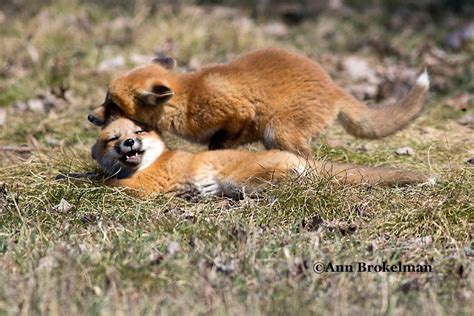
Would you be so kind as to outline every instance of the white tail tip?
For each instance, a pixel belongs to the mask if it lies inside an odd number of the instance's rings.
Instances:
[[[429,77],[426,67],[425,69],[421,75],[417,78],[416,83],[419,86],[426,87],[424,88],[428,89],[430,84]]]

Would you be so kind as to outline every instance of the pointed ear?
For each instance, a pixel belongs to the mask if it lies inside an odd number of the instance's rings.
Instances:
[[[177,61],[175,59],[168,57],[160,57],[152,60],[153,63],[159,64],[165,68],[169,70],[170,70],[174,69],[177,65]]]
[[[97,160],[98,154],[98,150],[99,150],[98,148],[99,146],[97,141],[92,147],[91,151],[91,155],[92,159]]]
[[[173,96],[174,95],[173,91],[169,88],[163,85],[157,85],[153,86],[152,91],[150,91],[142,90],[138,92],[138,96],[141,100],[150,105],[156,106],[157,105],[161,105],[165,103],[170,100]]]
[[[88,114],[88,117],[87,117],[90,122],[96,126],[104,126],[106,123],[106,111],[105,106],[101,106]]]

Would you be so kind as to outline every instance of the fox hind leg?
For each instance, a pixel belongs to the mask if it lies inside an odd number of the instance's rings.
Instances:
[[[277,126],[269,124],[265,129],[263,139],[264,145],[266,149],[276,149],[285,150],[306,158],[312,158],[312,151],[310,145],[311,135],[307,135],[299,129],[288,126]]]

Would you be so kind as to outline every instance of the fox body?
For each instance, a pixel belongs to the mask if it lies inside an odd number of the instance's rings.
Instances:
[[[104,127],[92,149],[92,156],[112,178],[108,181],[108,185],[130,188],[143,197],[155,193],[171,193],[182,195],[241,197],[244,192],[250,193],[258,191],[267,186],[295,176],[315,174],[319,176],[349,183],[365,183],[385,185],[419,183],[425,182],[429,179],[423,174],[389,168],[373,168],[354,165],[312,161],[286,151],[274,150],[254,152],[231,150],[219,150],[196,153],[181,151],[172,151],[167,148],[159,133],[141,124],[125,118],[118,118]]]
[[[406,97],[397,104],[382,107],[365,105],[339,87],[319,65],[306,57],[280,49],[262,49],[242,56],[227,64],[209,66],[195,72],[181,73],[173,71],[175,63],[171,58],[160,59],[156,63],[142,66],[112,80],[109,86],[107,98],[103,104],[89,115],[89,120],[97,125],[104,125],[112,116],[122,116],[135,119],[162,131],[168,131],[193,141],[209,144],[210,149],[230,148],[249,142],[262,141],[267,149],[283,149],[308,158],[311,154],[310,141],[337,118],[346,131],[357,137],[374,139],[393,134],[407,125],[420,114],[429,86],[429,79],[426,71],[422,74]]]

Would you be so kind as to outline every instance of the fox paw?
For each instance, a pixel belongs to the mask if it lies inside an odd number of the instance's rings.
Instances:
[[[220,194],[222,190],[220,185],[217,181],[209,179],[195,183],[196,188],[201,196],[215,196]]]

